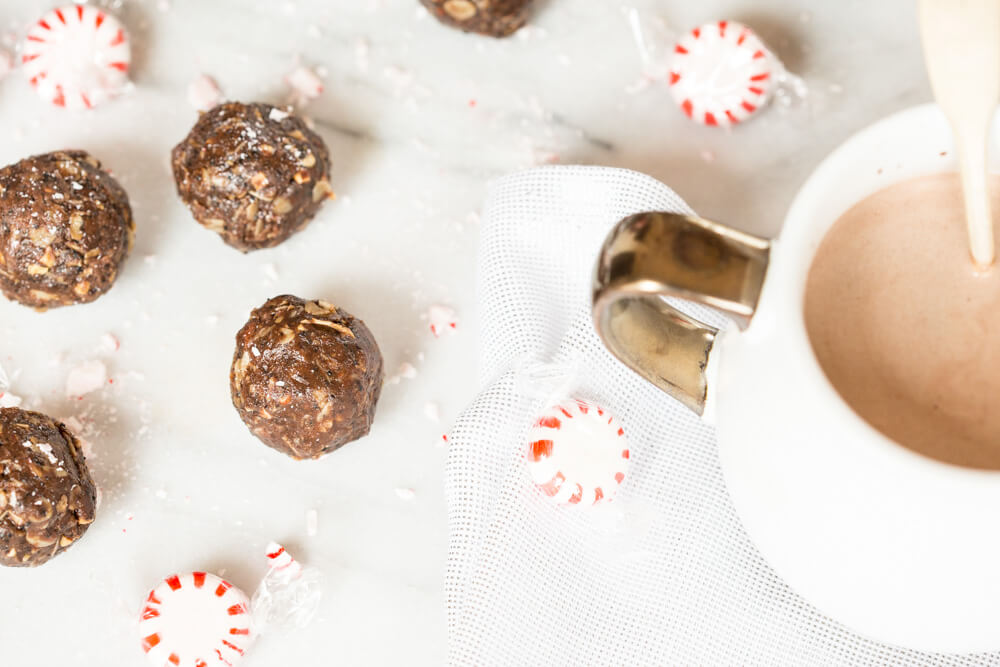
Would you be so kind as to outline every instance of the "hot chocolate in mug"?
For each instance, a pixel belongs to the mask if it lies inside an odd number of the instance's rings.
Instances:
[[[619,359],[716,426],[720,460],[729,492],[748,535],[774,570],[795,590],[824,613],[868,638],[914,649],[947,652],[976,652],[1000,649],[1000,455],[977,457],[978,448],[990,451],[993,405],[1000,416],[1000,396],[973,383],[992,380],[982,366],[1000,358],[1000,330],[994,331],[992,316],[937,322],[937,307],[965,304],[963,293],[936,295],[938,301],[902,303],[893,296],[925,279],[950,284],[953,268],[929,251],[936,243],[907,226],[906,205],[927,225],[937,224],[920,199],[924,181],[876,200],[883,189],[918,177],[957,170],[948,124],[936,106],[927,105],[900,112],[855,135],[827,158],[798,192],[777,241],[764,240],[700,218],[653,212],[628,217],[614,228],[602,249],[595,276],[593,317],[605,344]],[[899,244],[888,256],[917,257],[899,271],[859,239],[895,214]],[[684,313],[684,301],[711,306],[731,316],[733,327],[719,331]],[[814,260],[827,254],[841,261],[810,276]],[[927,399],[926,411],[900,415],[898,405],[922,406]],[[964,439],[954,454],[948,449],[952,431]],[[963,232],[961,219],[940,222]],[[853,349],[875,356],[858,362]],[[960,346],[949,339],[949,331],[963,336]],[[847,296],[838,303],[841,274]],[[1000,285],[1000,273],[982,278]],[[842,216],[821,253],[826,235]]]

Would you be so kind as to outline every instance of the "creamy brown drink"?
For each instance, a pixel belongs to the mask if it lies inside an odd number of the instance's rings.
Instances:
[[[939,174],[912,179],[886,188],[857,203],[830,228],[813,261],[806,288],[805,321],[811,343],[824,372],[844,400],[866,421],[899,444],[939,460],[970,467],[1000,470],[1000,264],[985,273],[976,273],[970,254],[958,174]],[[1000,176],[990,177],[993,211],[1000,211]]]

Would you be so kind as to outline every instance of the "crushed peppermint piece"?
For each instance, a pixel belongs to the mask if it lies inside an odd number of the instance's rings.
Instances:
[[[301,101],[305,101],[317,98],[323,91],[323,85],[321,79],[313,70],[301,65],[294,69],[291,73],[286,76],[286,81],[296,95]]]
[[[276,122],[279,122],[289,117],[289,112],[280,109],[275,107],[270,110],[269,115],[269,119]]]
[[[440,409],[437,403],[433,402],[427,402],[424,407],[424,415],[429,420],[436,423],[441,421]]]
[[[441,337],[443,333],[454,333],[457,328],[457,320],[455,311],[451,307],[437,304],[430,307],[425,317],[429,322],[429,327],[432,334],[436,337]]]
[[[0,79],[3,79],[13,69],[14,63],[12,54],[6,50],[0,48]]]
[[[402,362],[394,375],[387,377],[386,383],[395,385],[400,383],[401,379],[414,379],[417,375],[417,370],[413,365],[408,362]]]
[[[318,513],[316,509],[309,509],[306,513],[306,532],[309,537],[313,537],[317,535],[318,531]]]
[[[214,79],[202,73],[188,85],[187,92],[187,99],[191,106],[200,111],[206,111],[214,107],[220,103],[222,99],[222,94],[220,89]]]
[[[410,501],[414,499],[416,494],[415,490],[411,488],[405,487],[398,487],[394,489],[395,493],[400,500],[406,501]]]
[[[113,352],[120,350],[120,340],[115,336],[109,332],[101,335],[101,346],[104,351]]]
[[[22,404],[23,400],[20,396],[14,394],[8,391],[0,392],[0,408],[5,408],[18,407]]]
[[[362,73],[367,73],[369,69],[369,59],[370,43],[365,37],[360,37],[355,40],[354,47],[355,63],[358,70]]]
[[[101,388],[107,381],[107,372],[104,363],[98,360],[92,360],[82,363],[70,371],[66,381],[66,396],[71,397],[80,397]]]

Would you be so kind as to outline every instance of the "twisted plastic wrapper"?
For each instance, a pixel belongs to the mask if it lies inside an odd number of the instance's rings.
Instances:
[[[307,626],[316,616],[322,596],[323,577],[318,569],[301,566],[280,544],[272,542],[267,545],[266,554],[270,568],[251,598],[251,613],[256,631],[260,634],[273,630],[283,632]]]
[[[674,45],[683,33],[673,28],[660,16],[646,9],[633,6],[625,6],[622,11],[630,28],[642,66],[641,80],[630,86],[627,91],[634,94],[644,90],[657,81],[666,82],[668,78],[674,53]],[[804,80],[788,70],[770,47],[766,47],[773,71],[772,76],[774,87],[772,94],[773,103],[780,108],[788,108],[804,102],[808,96],[809,90]]]
[[[555,505],[539,491],[537,502],[546,504],[551,511],[568,515],[565,520],[580,521],[585,517],[585,522],[591,529],[589,548],[615,560],[642,560],[650,555],[642,545],[652,523],[652,510],[649,504],[622,488],[611,501],[588,505]],[[517,364],[514,379],[516,391],[531,402],[537,413],[562,402],[580,399],[599,404],[612,411],[615,407],[602,400],[602,394],[599,388],[588,386],[583,379],[586,375],[585,363],[579,358],[571,358],[552,363],[528,359]],[[628,471],[624,483],[628,483]]]

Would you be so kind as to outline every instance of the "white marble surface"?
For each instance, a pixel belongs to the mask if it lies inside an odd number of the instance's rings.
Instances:
[[[856,129],[892,111],[928,99],[911,1],[864,2],[544,0],[531,29],[502,43],[443,29],[411,0],[176,1],[124,0],[117,9],[135,38],[134,89],[126,98],[91,113],[71,114],[38,101],[17,70],[0,83],[0,163],[64,146],[89,149],[115,172],[131,195],[138,226],[136,248],[113,292],[91,305],[41,314],[0,302],[0,359],[31,406],[62,418],[85,413],[94,419],[92,471],[104,493],[98,520],[78,546],[39,570],[0,570],[0,664],[34,666],[142,664],[133,622],[141,596],[163,576],[192,568],[220,572],[249,591],[263,571],[261,552],[268,539],[281,540],[326,573],[326,601],[315,624],[290,636],[265,635],[246,665],[439,664],[446,660],[442,576],[447,541],[440,436],[474,390],[476,211],[489,178],[542,161],[598,163],[644,170],[673,187],[704,215],[759,233],[774,234],[797,187],[821,157]],[[325,92],[303,108],[331,147],[338,200],[327,205],[309,228],[279,248],[242,257],[195,224],[173,193],[166,156],[195,120],[185,87],[200,72],[214,76],[229,98],[278,102],[288,94],[282,79],[299,55],[308,66],[325,68]],[[373,434],[319,462],[294,462],[262,446],[246,432],[229,402],[227,376],[234,334],[254,306],[283,291],[335,301],[369,322],[382,347],[389,372],[410,361],[418,376],[386,387]],[[634,93],[642,67],[622,9],[633,4],[679,28],[718,18],[746,21],[809,83],[810,96],[788,109],[773,108],[731,133],[693,125],[678,112],[661,82]],[[103,359],[116,383],[81,401],[67,401],[63,389],[68,369],[93,357]],[[19,34],[50,2],[0,2],[0,29]],[[434,340],[420,316],[434,303],[452,304],[461,318],[456,335]],[[118,353],[99,349],[106,331],[122,340]],[[441,424],[424,416],[428,401],[440,405]],[[307,535],[306,513],[317,510],[318,534]],[[397,496],[396,488],[415,491],[408,501]]]

